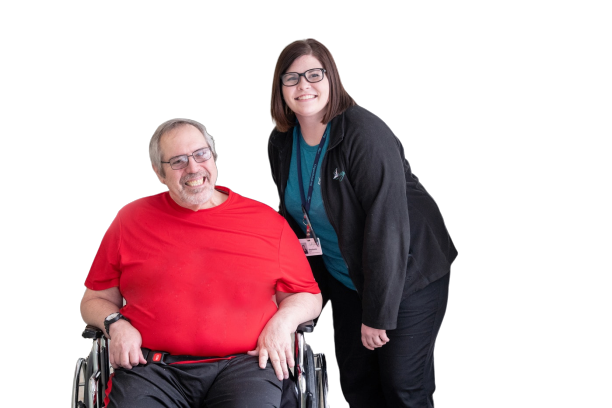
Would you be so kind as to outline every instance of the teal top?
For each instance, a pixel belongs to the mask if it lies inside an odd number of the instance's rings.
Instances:
[[[316,171],[315,180],[308,214],[315,233],[320,240],[323,252],[323,260],[327,269],[333,277],[350,289],[355,290],[355,286],[349,276],[348,268],[340,252],[337,235],[327,217],[321,195],[320,180],[320,172],[321,164],[329,143],[330,124],[325,131],[327,135]],[[308,146],[304,140],[297,125],[293,132],[293,149],[291,157],[290,171],[285,192],[285,203],[287,211],[306,233],[303,214],[297,169],[297,143],[300,143],[301,170],[304,193],[306,195],[308,191],[310,178],[318,146]]]

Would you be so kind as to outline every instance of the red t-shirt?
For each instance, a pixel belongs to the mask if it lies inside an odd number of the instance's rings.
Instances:
[[[90,290],[102,290],[117,286],[127,302],[121,311],[141,333],[144,347],[180,355],[217,356],[240,353],[255,349],[258,337],[265,325],[277,310],[273,297],[276,291],[291,293],[301,292],[320,293],[300,244],[285,219],[266,205],[239,195],[223,187],[216,187],[230,195],[220,206],[195,212],[177,205],[167,192],[135,201],[121,209],[105,235],[85,283]]]

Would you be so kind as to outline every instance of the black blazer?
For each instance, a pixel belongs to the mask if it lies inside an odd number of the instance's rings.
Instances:
[[[437,205],[412,173],[400,142],[381,119],[359,106],[353,106],[331,121],[330,142],[321,165],[321,192],[327,216],[338,236],[340,250],[349,270],[349,274],[362,300],[362,323],[373,328],[391,330],[396,327],[398,309],[402,298],[422,288],[450,272],[450,266],[457,254]],[[289,171],[293,143],[292,129],[283,134],[274,129],[270,135],[268,149],[273,178],[277,186],[280,199],[279,212],[287,219],[298,237],[304,237],[302,230],[285,209],[284,197]],[[321,257],[309,257],[314,276],[320,284],[324,297],[325,291],[320,274],[327,273]]]

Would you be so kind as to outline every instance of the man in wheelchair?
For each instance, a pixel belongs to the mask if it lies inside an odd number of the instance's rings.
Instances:
[[[86,289],[81,305],[81,313],[86,323],[101,328],[110,340],[109,358],[114,371],[107,388],[106,407],[257,407],[280,406],[283,379],[289,378],[289,369],[294,365],[290,335],[300,323],[317,317],[321,310],[321,295],[298,240],[284,219],[269,207],[236,194],[227,188],[215,186],[217,176],[215,143],[201,123],[185,119],[174,119],[161,124],[152,136],[149,148],[152,166],[160,181],[168,187],[168,192],[134,201],[121,209],[104,236],[85,283]]]

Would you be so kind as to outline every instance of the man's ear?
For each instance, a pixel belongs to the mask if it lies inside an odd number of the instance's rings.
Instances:
[[[159,180],[162,184],[166,184],[165,181],[165,177],[162,177],[159,172],[157,168],[153,165],[152,166],[152,167]]]

